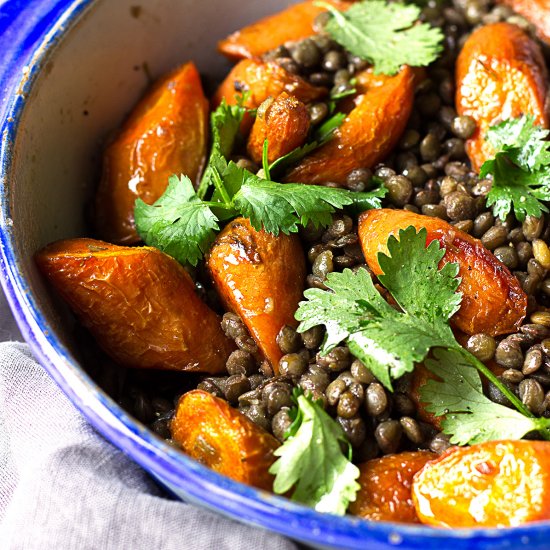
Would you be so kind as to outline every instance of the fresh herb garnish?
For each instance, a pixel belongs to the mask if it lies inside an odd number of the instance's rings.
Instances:
[[[164,194],[151,207],[141,200],[136,200],[135,213],[136,226],[140,236],[146,244],[160,249],[179,260],[183,259],[192,265],[196,265],[199,260],[209,248],[215,237],[215,232],[219,230],[218,219],[206,203],[199,199],[189,178],[185,176],[178,177],[172,176]]]
[[[298,232],[298,226],[312,222],[315,227],[328,226],[335,211],[347,205],[358,205],[363,209],[380,207],[381,201],[387,190],[382,187],[369,192],[357,193],[348,190],[301,184],[282,184],[263,179],[230,161],[222,175],[214,167],[212,174],[218,200],[201,201],[195,193],[188,178],[171,178],[168,190],[152,205],[148,205],[140,199],[136,200],[135,217],[136,227],[140,236],[146,244],[156,247],[172,256],[182,263],[196,264],[202,256],[215,236],[221,211],[226,219],[241,215],[249,218],[253,227],[259,231],[263,226],[267,232],[277,234]]]
[[[389,255],[379,253],[378,260],[383,273],[378,280],[390,293],[397,306],[393,307],[384,299],[374,285],[370,275],[364,268],[354,273],[350,270],[329,274],[325,282],[329,290],[309,289],[304,294],[307,300],[300,303],[296,316],[300,323],[297,331],[302,332],[318,325],[326,325],[326,337],[321,349],[321,354],[325,354],[345,340],[351,352],[365,364],[385,387],[392,390],[392,380],[412,371],[415,363],[425,360],[431,348],[440,348],[460,355],[471,370],[473,366],[488,378],[510,401],[523,416],[533,419],[533,415],[517,397],[480,361],[460,346],[450,328],[449,319],[460,308],[461,294],[456,292],[459,284],[457,263],[447,263],[439,270],[438,265],[445,252],[436,239],[426,248],[427,231],[423,228],[417,233],[413,226],[399,232],[399,240],[390,235],[387,244]],[[474,435],[460,435],[460,423],[448,423],[446,429],[462,442]],[[476,436],[478,441],[491,436],[490,431]],[[530,426],[543,427],[537,418]],[[550,433],[543,430],[541,435],[550,437]],[[447,408],[442,409],[447,412],[452,410]]]
[[[308,505],[321,512],[344,515],[349,503],[355,500],[356,494],[360,487],[356,481],[359,476],[359,470],[351,461],[351,447],[338,423],[326,413],[321,405],[295,388],[293,398],[296,405],[290,412],[293,422],[286,435],[286,442],[273,453],[280,458],[270,467],[270,473],[276,475],[273,488],[275,493],[283,494],[294,488],[292,500]],[[341,443],[347,447],[347,456],[342,452]]]
[[[228,105],[224,98],[221,103],[211,114],[211,123],[212,145],[209,160],[197,191],[197,195],[200,199],[204,199],[209,189],[214,186],[214,170],[221,174],[227,167],[227,159],[231,154],[239,134],[240,126],[243,119],[248,110],[244,105],[248,97],[248,91],[244,95],[238,96],[236,105]]]
[[[493,207],[493,213],[504,220],[512,208],[517,219],[522,222],[527,215],[538,217],[549,210],[542,201],[550,201],[550,142],[546,141],[550,131],[535,125],[533,116],[524,116],[517,119],[507,120],[489,129],[486,138],[496,151],[495,157],[485,162],[480,171],[481,179],[491,174],[493,178],[491,189],[487,195],[486,204]]]
[[[263,178],[258,176],[228,160],[239,134],[239,127],[247,110],[243,105],[246,97],[231,107],[223,101],[211,116],[213,142],[209,162],[196,193],[189,178],[172,176],[165,192],[152,206],[137,198],[134,213],[136,228],[140,236],[147,245],[156,247],[175,258],[180,262],[196,265],[208,249],[219,229],[218,222],[225,221],[240,215],[250,218],[252,226],[257,230],[263,229],[273,234],[297,232],[299,226],[312,222],[315,227],[328,226],[335,211],[346,206],[353,206],[356,211],[380,207],[382,198],[388,192],[379,179],[380,187],[370,192],[360,193],[347,190],[301,184],[281,184],[270,180],[270,174],[278,161],[270,166],[267,161],[268,143],[264,142],[263,157]],[[339,114],[332,117],[317,130],[316,138],[325,144],[342,118]]]
[[[417,232],[411,227],[399,233],[399,241],[392,235],[387,242],[390,256],[378,255],[381,266],[386,275],[380,275],[380,281],[389,291],[401,307],[400,312],[387,303],[373,284],[370,274],[363,268],[355,273],[348,269],[340,273],[328,274],[325,284],[332,292],[316,289],[308,289],[304,294],[308,301],[301,302],[295,317],[301,321],[297,331],[302,332],[322,323],[327,327],[327,336],[320,353],[326,354],[343,340],[347,342],[351,352],[367,366],[385,387],[392,389],[391,381],[414,369],[414,363],[423,360],[433,346],[449,347],[455,345],[456,341],[447,320],[459,309],[460,294],[455,293],[459,283],[457,278],[458,264],[446,264],[440,271],[436,268],[444,253],[435,239],[426,250],[426,229]]]
[[[473,444],[491,440],[520,439],[527,433],[540,430],[548,434],[550,427],[550,419],[528,417],[513,409],[493,402],[483,394],[482,382],[478,373],[466,359],[455,351],[436,349],[434,353],[434,359],[427,359],[425,363],[427,367],[440,380],[430,380],[419,390],[422,402],[428,403],[426,410],[438,416],[446,416],[442,421],[442,428],[445,433],[452,434],[451,443],[459,445]]]
[[[341,12],[328,3],[320,1],[315,3],[327,9],[333,16],[325,26],[325,31],[337,42],[353,54],[372,63],[376,74],[384,73],[390,75],[396,74],[402,65],[419,66],[428,65],[436,59],[442,50],[443,34],[441,30],[424,23],[415,24],[421,12],[419,7],[411,4],[389,3],[383,0],[365,0],[354,4],[346,12]]]

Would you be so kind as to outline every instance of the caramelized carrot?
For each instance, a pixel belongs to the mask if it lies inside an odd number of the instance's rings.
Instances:
[[[235,60],[258,57],[286,42],[299,40],[309,37],[315,33],[313,26],[315,18],[327,9],[316,5],[314,0],[308,0],[288,7],[282,11],[264,18],[237,31],[218,43],[218,50],[230,59]],[[329,0],[330,3],[342,12],[349,7],[349,3],[336,0]]]
[[[96,199],[96,225],[98,233],[104,239],[121,244],[131,244],[139,241],[134,224],[134,204],[138,197],[150,205],[162,195],[172,174],[185,174],[196,182],[206,158],[208,103],[203,92],[199,75],[193,63],[187,63],[161,79],[133,110],[116,137],[105,150],[103,161],[103,172]]]
[[[173,259],[156,249],[147,247],[135,248],[117,246],[91,239],[74,239],[56,242],[37,253],[36,261],[43,274],[74,311],[82,324],[91,331],[100,346],[118,363],[128,367],[165,369],[217,373],[224,371],[226,359],[234,348],[233,344],[223,333],[218,316],[196,295],[194,283],[184,268]]]
[[[268,97],[276,97],[284,91],[306,104],[325,96],[328,92],[326,88],[313,86],[300,77],[290,73],[274,62],[265,62],[255,59],[245,59],[236,64],[217,90],[213,99],[213,106],[219,105],[224,98],[228,104],[235,104],[244,91],[249,93],[245,106],[252,109],[259,107]],[[244,130],[249,127],[250,119],[244,121]]]
[[[420,521],[430,525],[455,528],[468,527],[503,527],[523,525],[530,522],[550,519],[550,442],[523,441],[493,441],[464,448],[452,448],[435,460],[427,464],[414,478],[412,490],[413,502]]]
[[[405,452],[371,460],[359,465],[360,475],[358,481],[360,488],[355,501],[351,503],[349,509],[350,513],[367,519],[408,523],[415,523],[419,522],[412,500],[411,489],[413,477],[427,462],[434,459],[437,455],[428,451],[419,451],[415,452]]]
[[[498,23],[479,27],[467,40],[458,58],[456,66],[456,106],[458,114],[471,116],[477,123],[477,130],[466,143],[466,150],[475,170],[479,170],[484,161],[494,156],[494,150],[485,138],[489,127],[507,119],[515,118],[527,113],[534,117],[537,124],[548,127],[549,121],[545,106],[547,91],[547,72],[540,48],[530,37],[517,26],[506,23]]]
[[[447,251],[440,265],[456,261],[459,265],[459,275],[461,282],[458,290],[462,293],[462,303],[460,309],[451,319],[452,325],[467,334],[485,333],[493,336],[512,332],[518,329],[526,314],[527,298],[519,282],[501,262],[476,239],[442,220],[402,210],[379,209],[365,212],[359,218],[359,236],[367,264],[378,276],[381,272],[377,256],[379,252],[387,252],[386,244],[390,235],[397,235],[398,230],[413,226],[418,230],[424,227],[427,231],[427,245],[436,238]]]
[[[310,123],[309,113],[305,105],[294,97],[284,92],[274,99],[267,99],[260,107],[248,139],[247,150],[251,158],[258,163],[262,162],[264,140],[268,139],[268,159],[270,163],[283,156],[305,143],[309,131]]]
[[[318,184],[329,181],[340,183],[345,182],[347,175],[354,169],[362,167],[371,167],[385,158],[396,144],[406,125],[413,105],[415,82],[415,74],[411,68],[405,66],[396,76],[370,79],[374,83],[356,98],[354,107],[329,142],[308,156],[288,174],[285,180],[291,182]],[[365,82],[370,82],[366,77],[358,77]]]
[[[530,22],[535,28],[540,39],[550,44],[550,3],[546,0],[497,0],[501,3],[507,5]]]
[[[306,271],[304,254],[298,236],[280,234],[276,236],[267,232],[254,230],[247,219],[238,218],[227,225],[217,238],[208,256],[207,264],[216,288],[227,308],[240,316],[265,357],[277,373],[279,360],[283,355],[276,342],[276,336],[284,325],[297,326],[294,315],[304,290]]]
[[[230,406],[227,402],[201,390],[193,390],[183,395],[179,401],[171,427],[172,438],[179,443],[188,455],[216,471],[237,481],[266,490],[271,491],[274,477],[267,471],[275,460],[273,453],[280,444],[272,435],[255,424],[240,412]]]
[[[441,430],[441,423],[444,417],[442,416],[437,416],[426,410],[426,404],[421,399],[420,390],[429,380],[438,379],[422,362],[415,365],[408,394],[412,401],[415,403],[417,412],[417,417],[421,420],[433,426],[439,430]]]

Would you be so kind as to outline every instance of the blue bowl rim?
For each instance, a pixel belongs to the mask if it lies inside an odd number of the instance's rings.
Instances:
[[[109,397],[100,390],[54,333],[35,301],[18,261],[9,206],[9,176],[18,126],[28,97],[42,67],[57,44],[93,4],[95,0],[60,0],[61,17],[51,18],[35,38],[36,44],[29,57],[21,58],[18,64],[7,69],[14,83],[1,123],[0,164],[0,260],[1,284],[18,325],[35,356],[67,396],[93,426],[115,445],[155,476],[182,490],[195,502],[249,524],[270,529],[284,535],[321,546],[336,545],[340,548],[363,548],[366,542],[379,549],[401,545],[413,548],[439,548],[442,542],[452,542],[456,549],[494,548],[544,544],[550,534],[550,522],[545,521],[511,529],[456,529],[451,531],[434,529],[429,527],[365,521],[358,518],[327,516],[311,509],[231,480],[214,472],[169,446],[128,415]],[[48,0],[37,0],[31,9],[47,11]],[[23,77],[18,82],[16,77],[24,66]],[[11,51],[16,53],[19,42],[15,42]],[[36,28],[24,32],[38,33]]]

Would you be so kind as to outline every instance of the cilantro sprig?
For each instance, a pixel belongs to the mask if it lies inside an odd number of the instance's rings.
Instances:
[[[333,39],[353,54],[372,63],[376,74],[382,73],[390,75],[397,73],[402,65],[425,66],[436,60],[442,50],[443,34],[441,30],[425,23],[415,24],[421,12],[420,8],[412,4],[388,3],[383,0],[365,0],[354,4],[345,12],[339,11],[330,4],[320,1],[315,3],[325,8],[333,15],[324,29]]]
[[[520,439],[529,432],[538,431],[547,434],[550,427],[550,419],[528,417],[513,409],[493,402],[483,394],[481,378],[462,353],[458,353],[454,350],[436,349],[432,358],[426,360],[426,366],[439,379],[430,381],[420,388],[421,401],[428,403],[426,410],[438,416],[444,416],[441,427],[445,433],[452,434],[451,443],[459,445],[480,443],[488,440],[507,439]]]
[[[293,488],[292,500],[308,505],[321,512],[344,515],[349,503],[355,500],[356,494],[360,487],[356,480],[359,476],[359,470],[351,461],[351,447],[338,423],[326,413],[320,403],[307,396],[300,389],[295,388],[292,396],[296,406],[291,409],[290,414],[294,421],[285,435],[286,441],[273,453],[280,458],[270,467],[270,473],[275,474],[274,493],[284,494]],[[347,456],[342,451],[341,445],[347,446]]]
[[[550,131],[535,125],[533,116],[524,116],[520,118],[507,120],[490,128],[487,133],[486,138],[496,151],[494,158],[487,161],[481,166],[480,177],[484,178],[491,173],[493,179],[491,188],[487,196],[487,206],[492,206],[495,215],[503,219],[513,210],[517,219],[522,222],[527,215],[539,217],[549,209],[542,201],[550,201],[550,142],[546,141]]]
[[[151,206],[138,198],[134,212],[135,222],[138,233],[146,244],[157,248],[174,257],[181,263],[196,265],[210,247],[222,222],[240,215],[247,217],[256,230],[264,229],[276,235],[293,233],[310,222],[316,227],[329,225],[336,210],[349,206],[357,210],[380,207],[387,190],[379,179],[380,186],[372,191],[363,193],[352,192],[348,190],[301,184],[280,184],[270,179],[271,166],[267,163],[267,141],[264,147],[263,170],[265,177],[258,176],[228,160],[239,137],[239,127],[247,110],[240,101],[237,105],[230,106],[223,102],[211,116],[213,143],[208,165],[197,191],[193,189],[191,181],[185,176],[171,176],[166,192]],[[324,142],[329,139],[341,117],[334,116],[324,128],[320,128],[319,139]]]
[[[461,422],[452,422],[452,416],[443,424],[445,432],[462,443],[510,437],[510,431],[503,430],[504,422],[494,425],[493,430],[475,431],[472,427],[479,426],[486,421],[488,406],[481,407],[476,376],[478,370],[505,395],[516,409],[519,416],[526,431],[539,430],[542,436],[550,439],[550,421],[535,418],[520,400],[481,362],[458,343],[449,325],[449,318],[460,308],[461,296],[457,291],[459,283],[457,263],[447,263],[440,270],[438,266],[445,253],[436,239],[426,248],[427,230],[421,229],[418,234],[413,226],[399,232],[399,240],[390,235],[387,243],[388,254],[378,253],[378,260],[383,273],[378,278],[396,303],[395,308],[385,300],[375,286],[369,273],[362,268],[355,272],[350,270],[328,274],[325,284],[329,290],[309,289],[304,294],[307,300],[300,303],[296,316],[300,323],[297,331],[302,332],[318,325],[325,325],[327,333],[320,352],[325,355],[344,340],[351,352],[363,362],[386,388],[392,390],[392,381],[413,370],[416,363],[426,360],[430,351],[444,350],[461,358],[456,367],[458,382],[448,377],[428,360],[426,365],[442,375],[444,387],[434,388],[433,384],[424,396],[436,414],[470,414],[463,428]],[[460,380],[468,382],[473,390],[462,394]],[[454,397],[442,402],[437,396],[446,392]]]

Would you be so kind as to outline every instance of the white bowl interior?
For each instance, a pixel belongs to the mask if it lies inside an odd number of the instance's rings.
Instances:
[[[207,78],[220,78],[230,65],[216,51],[216,41],[243,25],[293,3],[274,0],[210,0],[203,2],[188,0],[149,0],[141,6],[134,0],[98,0],[92,4],[62,38],[45,60],[25,104],[18,130],[9,178],[9,201],[18,261],[29,284],[29,289],[47,319],[68,347],[73,348],[65,317],[59,315],[59,303],[53,301],[34,265],[33,254],[46,244],[59,239],[86,235],[85,210],[97,182],[103,141],[119,124],[147,87],[150,75],[155,78],[182,63],[192,59]]]

